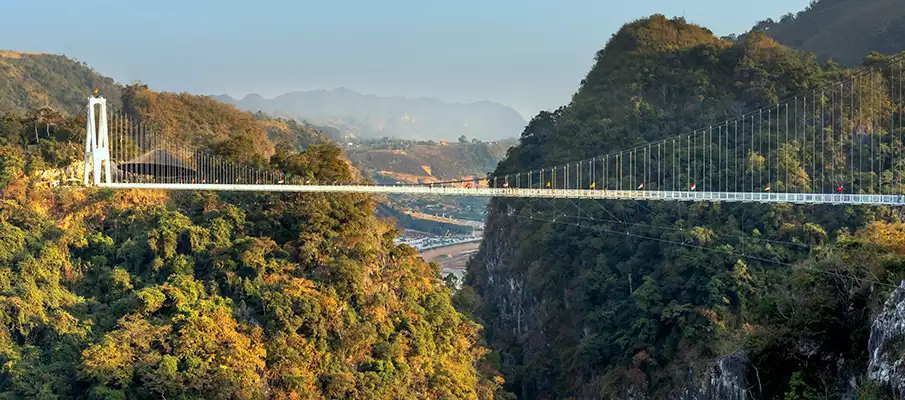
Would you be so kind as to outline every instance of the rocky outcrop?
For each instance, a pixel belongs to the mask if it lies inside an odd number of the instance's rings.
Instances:
[[[646,395],[634,387],[627,388],[618,399],[623,400],[647,400],[661,398],[672,400],[746,400],[750,398],[746,376],[748,371],[749,361],[744,353],[739,352],[719,358],[710,363],[705,374],[696,374],[695,368],[689,367],[687,371],[687,377],[685,381],[685,388],[661,397],[654,394],[650,396]]]
[[[517,336],[525,332],[527,327],[523,326],[527,310],[531,303],[530,298],[524,290],[523,281],[510,273],[515,271],[505,274],[501,271],[510,269],[507,260],[512,258],[514,250],[507,241],[498,239],[504,234],[497,228],[497,232],[493,232],[484,240],[487,248],[484,266],[487,276],[487,287],[492,290],[487,291],[492,294],[494,302],[499,309],[501,321],[511,328],[513,335]]]
[[[905,398],[905,281],[903,281],[886,302],[882,312],[877,316],[872,324],[868,347],[870,359],[868,373],[870,379],[885,386],[899,399]]]
[[[84,168],[84,161],[78,160],[69,165],[64,168],[50,168],[43,170],[38,178],[41,182],[47,182],[53,187],[75,183],[79,183],[82,181]],[[117,176],[122,176],[119,170],[114,167],[111,172]]]
[[[688,386],[676,400],[747,400],[747,385],[746,377],[749,361],[743,353],[736,353],[717,359],[710,367],[708,373],[704,380],[699,382],[695,380],[691,370],[689,373]]]
[[[548,319],[546,301],[532,293],[526,282],[525,267],[528,261],[519,258],[520,245],[516,235],[517,231],[507,228],[499,216],[489,221],[485,232],[482,252],[478,256],[481,262],[473,262],[473,267],[480,270],[470,270],[469,274],[482,276],[483,301],[493,305],[496,311],[491,325],[495,327],[496,342],[504,348],[517,348],[522,357],[529,358],[549,354],[551,340],[548,336],[543,321]],[[556,382],[544,376],[535,376],[533,380],[521,382],[521,387],[515,390],[520,398],[531,399],[536,398],[537,394],[551,391]],[[514,366],[525,361],[522,359],[516,359],[512,353],[502,351],[501,356],[504,362]]]

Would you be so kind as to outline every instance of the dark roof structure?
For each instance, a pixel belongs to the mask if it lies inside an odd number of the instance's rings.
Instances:
[[[165,150],[156,149],[139,156],[134,159],[118,165],[118,169],[131,173],[145,175],[151,175],[162,178],[169,177],[181,177],[194,176],[195,171],[178,157]]]

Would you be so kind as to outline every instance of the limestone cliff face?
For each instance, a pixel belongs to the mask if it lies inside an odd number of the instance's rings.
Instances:
[[[527,274],[532,260],[525,259],[518,236],[518,230],[505,223],[506,216],[492,216],[488,224],[481,253],[470,265],[470,280],[480,280],[483,301],[493,307],[496,320],[489,324],[493,341],[509,348],[503,355],[510,364],[522,364],[526,361],[558,356],[552,346],[555,335],[547,333],[556,331],[559,327],[546,324],[553,312],[550,308],[551,303],[531,292]],[[746,400],[750,398],[747,377],[749,361],[744,353],[740,352],[715,359],[711,363],[688,368],[688,377],[683,385],[667,393],[652,393],[643,388],[628,386],[619,393],[609,393],[604,388],[602,376],[607,371],[594,371],[582,387],[575,388],[570,392],[574,399],[591,400],[602,399],[629,400],[667,399],[674,400]],[[546,380],[533,379],[521,381],[519,387],[514,389],[521,399],[546,399],[551,389],[556,386],[554,379]],[[510,354],[519,354],[518,361]],[[558,310],[566,314],[568,309]]]
[[[905,281],[903,281],[886,302],[883,310],[875,319],[871,327],[871,332],[868,346],[870,359],[868,374],[869,378],[885,387],[894,394],[894,398],[898,399],[905,398]]]
[[[529,320],[525,318],[527,313],[533,312],[534,306],[530,301],[530,295],[525,290],[517,266],[510,265],[517,244],[509,243],[501,238],[504,228],[498,228],[493,232],[484,231],[487,237],[485,241],[486,255],[483,265],[487,278],[486,284],[493,299],[493,303],[498,307],[500,320],[510,328],[512,334],[517,336],[531,328]],[[527,325],[522,325],[524,320]]]
[[[714,361],[704,379],[700,381],[694,379],[693,374],[689,371],[688,387],[675,400],[748,400],[748,385],[746,377],[749,361],[743,353],[737,353],[728,356],[722,357]]]
[[[530,358],[532,343],[544,346],[547,341],[537,315],[538,299],[527,290],[523,271],[515,260],[519,243],[510,241],[507,237],[512,232],[501,226],[486,230],[482,251],[484,258],[478,263],[473,263],[472,268],[479,268],[479,271],[470,271],[470,277],[482,275],[483,301],[496,309],[496,321],[492,322],[496,328],[495,335],[499,343],[518,348]],[[528,384],[524,382],[521,390],[517,390],[520,398],[529,398],[538,388],[524,387]],[[529,341],[524,339],[530,332],[536,339]],[[520,362],[509,357],[505,362],[515,364]]]
[[[553,320],[550,315],[569,313],[568,307],[552,309],[553,302],[531,291],[529,277],[532,261],[524,256],[524,244],[519,239],[519,230],[506,223],[508,215],[491,216],[481,254],[470,265],[470,280],[479,279],[484,303],[494,307],[494,319],[487,324],[495,342],[505,346],[504,361],[512,365],[526,365],[526,360],[555,359],[559,355],[555,347],[556,331],[561,328],[546,322]],[[678,387],[665,392],[642,387],[625,386],[620,393],[607,393],[602,376],[608,371],[590,371],[582,386],[567,391],[576,399],[646,400],[651,399],[686,400],[748,400],[757,398],[757,376],[745,354],[740,352],[713,360],[708,364],[687,367],[687,378]],[[898,399],[905,398],[905,280],[887,299],[884,307],[873,319],[868,347],[869,351],[869,369],[865,371],[852,360],[847,360],[840,354],[826,354],[822,355],[836,360],[835,382],[839,399],[858,399],[866,377]],[[521,399],[546,399],[557,384],[556,371],[543,377],[535,375],[530,379],[518,380],[518,386],[514,389]],[[803,357],[813,352],[803,343],[800,351]],[[554,361],[545,367],[555,369],[558,364]]]

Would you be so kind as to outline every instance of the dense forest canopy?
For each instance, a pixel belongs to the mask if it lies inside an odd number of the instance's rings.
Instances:
[[[394,245],[395,229],[374,217],[374,204],[368,197],[357,195],[288,195],[98,190],[66,185],[62,178],[77,176],[83,148],[85,117],[48,113],[23,114],[14,109],[0,117],[0,277],[0,397],[114,399],[137,398],[189,399],[193,398],[252,399],[493,398],[503,380],[486,362],[478,325],[453,309],[451,292],[439,278],[439,266],[423,262],[411,247]],[[153,92],[143,85],[123,88],[123,113],[170,140],[198,143],[234,160],[321,180],[356,178],[340,150],[308,126],[259,114],[253,115],[199,96]]]
[[[693,389],[714,360],[730,356],[745,360],[742,375],[750,375],[743,391],[755,398],[819,398],[816,393],[839,395],[851,390],[839,371],[848,371],[863,395],[880,396],[884,392],[866,380],[870,320],[905,273],[900,210],[869,207],[699,203],[530,201],[495,199],[481,250],[469,265],[467,285],[475,290],[476,315],[484,321],[488,339],[499,351],[510,389],[526,399],[581,398],[674,398]],[[495,173],[505,174],[594,156],[651,142],[724,120],[837,78],[844,72],[835,63],[822,66],[812,57],[781,46],[763,33],[753,33],[736,42],[719,39],[703,28],[658,15],[625,25],[597,55],[597,61],[568,106],[535,116]],[[878,54],[867,62],[882,62]]]
[[[657,17],[628,24],[615,34],[606,47],[597,53],[597,62],[583,81],[570,106],[551,112],[542,112],[531,121],[522,136],[520,146],[513,149],[499,169],[501,173],[561,163],[603,154],[693,130],[705,125],[734,117],[757,106],[770,103],[818,84],[820,67],[812,57],[797,53],[776,43],[764,34],[756,33],[737,44],[714,37],[710,31],[697,26]],[[555,132],[551,124],[561,121],[565,123],[575,132],[568,140],[553,140]]]
[[[895,398],[889,383],[867,379],[868,364],[877,351],[903,363],[905,338],[896,333],[880,349],[868,341],[875,316],[905,275],[905,216],[901,210],[877,207],[495,199],[492,203],[480,252],[470,261],[465,286],[439,280],[438,265],[423,262],[412,248],[393,245],[394,228],[374,218],[375,201],[360,195],[255,194],[98,190],[66,185],[79,177],[84,135],[83,99],[96,87],[118,112],[171,141],[192,143],[237,162],[326,181],[361,179],[324,131],[308,124],[239,110],[208,97],[155,92],[140,83],[124,87],[65,57],[0,51],[0,398],[169,399],[213,398],[354,399],[391,398],[485,399],[538,398],[693,398],[700,383],[731,362],[745,379],[741,399]],[[847,28],[886,25],[883,36],[894,45],[899,19],[889,0],[821,0],[799,15],[766,22],[737,40],[719,39],[705,28],[657,15],[624,25],[601,52],[569,105],[534,117],[495,172],[501,174],[547,166],[637,146],[717,122],[839,78],[850,72],[838,64],[789,49],[836,41],[831,50],[844,52],[846,65],[879,65],[890,59],[862,49],[895,50]],[[369,171],[397,163],[409,174],[440,175],[426,160],[448,159],[432,145],[405,159],[384,156],[427,144],[363,152]],[[878,88],[899,83],[878,72],[872,94],[884,101],[864,111],[894,119],[905,114]],[[891,165],[884,181],[902,183],[905,166],[889,155],[903,144],[894,139],[875,156]],[[462,138],[455,145],[485,159],[501,149]],[[851,39],[807,39],[809,28],[832,25],[826,37]],[[894,124],[870,130],[898,139],[905,132]],[[442,165],[454,176],[475,165]]]

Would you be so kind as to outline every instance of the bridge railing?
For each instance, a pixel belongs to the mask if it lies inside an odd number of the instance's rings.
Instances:
[[[614,200],[641,200],[709,202],[789,203],[800,204],[841,204],[898,206],[905,205],[905,195],[848,194],[789,193],[721,192],[620,190],[558,189],[484,188],[445,187],[441,186],[345,185],[295,185],[279,184],[275,185],[148,183],[112,183],[99,186],[114,189],[143,189],[172,190],[257,192],[261,191],[279,193],[342,193],[397,194],[484,197],[531,198],[555,198]]]
[[[782,202],[806,204],[900,204],[905,189],[905,64],[902,57],[893,57],[834,81],[765,107],[707,127],[605,155],[556,166],[499,174],[469,183],[464,181],[379,186],[348,182],[315,182],[272,170],[242,165],[185,143],[159,136],[121,111],[106,113],[102,99],[92,99],[85,173],[87,185],[88,168],[95,170],[94,184],[117,187],[206,190],[395,193],[481,196],[747,202]],[[95,118],[94,107],[102,107]]]

